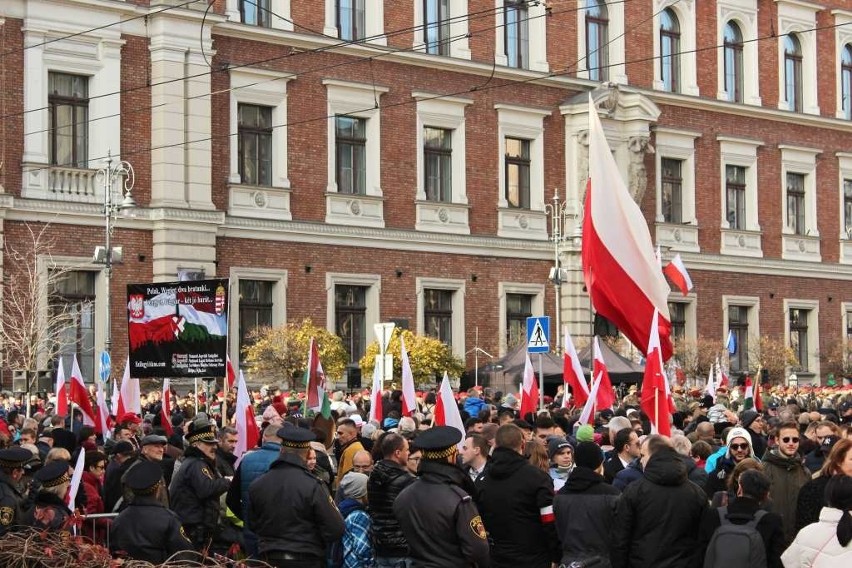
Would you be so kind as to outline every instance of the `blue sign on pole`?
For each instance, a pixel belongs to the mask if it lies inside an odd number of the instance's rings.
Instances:
[[[550,351],[549,340],[549,317],[545,316],[531,317],[526,319],[527,342],[527,349],[528,353],[546,353]]]
[[[100,357],[100,366],[99,375],[102,382],[106,383],[110,377],[111,369],[111,359],[109,353],[103,350]]]

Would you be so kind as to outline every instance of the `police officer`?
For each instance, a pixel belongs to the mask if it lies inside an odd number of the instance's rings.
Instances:
[[[133,494],[133,498],[127,507],[120,513],[111,526],[110,543],[111,552],[154,564],[161,564],[178,552],[192,550],[192,544],[183,530],[179,518],[175,513],[163,506],[159,494],[166,491],[160,464],[152,461],[142,461],[129,470],[125,478],[125,485]],[[193,559],[189,554],[186,558],[174,558],[189,561]]]
[[[280,568],[321,568],[324,564],[324,557],[327,547],[342,537],[345,529],[344,522],[324,484],[307,469],[307,457],[314,434],[308,430],[290,427],[280,429],[277,434],[282,440],[280,457],[272,463],[269,470],[249,485],[249,528],[257,535],[260,558],[271,565]]]
[[[0,537],[21,523],[21,507],[24,497],[18,488],[24,473],[24,466],[33,456],[29,450],[19,447],[14,447],[0,450]]]
[[[469,476],[457,465],[458,445],[462,436],[459,430],[446,426],[438,426],[425,431],[417,437],[417,446],[422,452],[422,458],[418,472],[420,477],[401,492],[392,507],[410,547],[413,568],[440,568],[466,566],[486,567],[490,564],[489,549],[485,528],[469,493],[461,487],[470,486]]]
[[[42,530],[53,532],[70,532],[69,519],[72,514],[65,501],[70,487],[70,464],[62,459],[50,463],[41,468],[33,477],[34,483],[38,482],[40,486],[34,499],[34,506],[23,515],[23,524]]]

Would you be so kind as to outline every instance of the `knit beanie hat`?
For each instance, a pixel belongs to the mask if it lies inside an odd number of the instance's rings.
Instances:
[[[548,440],[548,458],[552,461],[554,457],[558,452],[564,448],[570,448],[573,453],[574,448],[565,438],[559,437],[553,437]]]
[[[752,423],[756,420],[758,416],[758,412],[752,409],[750,409],[741,413],[740,418],[741,425],[745,428],[749,428]]]
[[[600,447],[593,442],[583,441],[578,444],[574,451],[574,461],[577,466],[595,470],[603,463],[603,453]]]
[[[365,474],[358,472],[350,471],[341,479],[340,487],[345,498],[357,499],[365,497],[367,494],[367,485],[369,477]]]
[[[578,442],[593,442],[594,438],[594,430],[592,426],[588,424],[584,424],[578,428],[577,432],[575,437]]]

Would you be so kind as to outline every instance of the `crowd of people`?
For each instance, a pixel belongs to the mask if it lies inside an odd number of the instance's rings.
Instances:
[[[193,395],[173,398],[168,424],[164,424],[158,391],[143,396],[142,412],[116,415],[109,437],[98,436],[76,409],[69,417],[53,414],[49,397],[32,399],[28,418],[22,400],[0,395],[0,535],[30,527],[50,531],[76,531],[119,556],[158,563],[196,551],[233,558],[255,558],[279,567],[517,567],[694,567],[698,566],[839,567],[852,564],[852,391],[840,388],[790,390],[780,387],[765,391],[764,408],[747,408],[737,388],[709,394],[675,387],[672,436],[655,434],[632,386],[614,408],[598,410],[588,424],[579,423],[580,409],[562,405],[562,390],[537,413],[520,416],[518,396],[474,388],[456,395],[464,430],[444,425],[434,391],[418,393],[416,411],[404,417],[399,390],[385,391],[381,419],[369,420],[369,393],[332,392],[331,417],[305,416],[301,396],[267,387],[252,393],[261,434],[258,444],[237,458],[238,434],[232,408],[223,421],[219,396],[206,402],[207,412],[197,412]],[[80,488],[70,503],[71,477],[81,452],[84,466]]]

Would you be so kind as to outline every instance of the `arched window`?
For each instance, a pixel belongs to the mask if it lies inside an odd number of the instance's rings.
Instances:
[[[802,112],[802,52],[800,42],[795,34],[790,34],[785,37],[784,44],[785,78],[785,96],[790,109],[798,112]]]
[[[666,91],[678,92],[680,87],[680,25],[676,15],[672,9],[668,8],[660,14],[660,68],[663,87]]]
[[[608,79],[608,59],[607,55],[608,45],[608,16],[605,0],[588,0],[586,14],[586,57],[589,80],[604,81]]]
[[[725,27],[724,34],[724,86],[729,101],[734,102],[743,102],[743,37],[739,27],[735,22],[729,21]]]
[[[852,119],[852,44],[847,44],[843,50],[841,58],[841,87],[842,107],[845,119]]]

